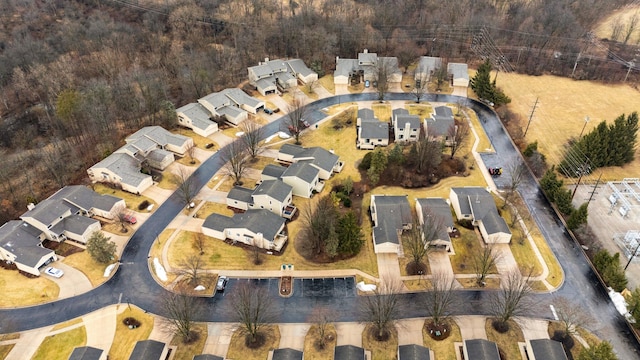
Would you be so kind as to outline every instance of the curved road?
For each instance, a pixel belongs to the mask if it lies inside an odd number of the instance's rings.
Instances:
[[[134,304],[152,313],[163,315],[161,300],[166,290],[156,283],[148,269],[148,253],[157,236],[183,208],[181,198],[175,193],[157,209],[132,237],[125,248],[121,259],[122,265],[114,276],[103,285],[84,294],[71,298],[31,307],[0,310],[0,333],[22,331],[62,322],[119,302]],[[555,296],[564,296],[579,305],[592,315],[595,321],[585,326],[611,342],[620,359],[637,358],[640,347],[630,333],[626,324],[618,313],[586,261],[581,249],[573,242],[541,193],[532,175],[528,173],[519,190],[544,235],[565,271],[565,282],[554,294],[537,294],[534,299],[537,305],[529,309],[528,316],[551,319],[552,314],[549,307]],[[330,308],[340,321],[358,321],[361,297],[317,296],[282,298],[277,295],[277,288],[272,281],[260,281],[257,286],[268,286],[279,317],[277,322],[304,322],[308,320],[311,310],[319,306]],[[520,159],[520,155],[515,149],[494,112],[481,103],[464,98],[465,104],[476,111],[496,150],[496,154],[481,154],[487,166],[504,166],[512,159]],[[490,315],[490,310],[486,303],[491,291],[462,290],[457,292],[460,304],[456,309],[456,315],[473,314]],[[377,100],[377,93],[362,93],[336,96],[319,100],[309,104],[309,122],[313,124],[325,117],[320,109],[344,102]],[[225,296],[198,299],[203,308],[198,320],[212,322],[233,321]],[[218,151],[201,165],[193,175],[198,192],[222,166]],[[425,302],[425,293],[401,294],[402,318],[425,317],[426,313],[418,304]],[[460,98],[455,96],[428,94],[423,101],[456,103]],[[281,131],[281,118],[263,127],[265,137]],[[415,100],[414,96],[409,93],[389,93],[384,100]],[[509,174],[505,174],[495,182],[498,187],[504,186]]]

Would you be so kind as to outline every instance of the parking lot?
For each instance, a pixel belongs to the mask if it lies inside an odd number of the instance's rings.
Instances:
[[[294,279],[292,293],[291,297],[308,298],[335,297],[340,298],[356,296],[355,278],[351,277],[341,277],[339,278],[302,278]],[[233,294],[235,288],[243,284],[248,283],[255,287],[266,288],[269,296],[279,296],[279,278],[249,279],[233,278],[229,278],[225,291],[216,295],[228,296]]]

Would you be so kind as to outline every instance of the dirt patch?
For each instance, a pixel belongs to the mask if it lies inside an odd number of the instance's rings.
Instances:
[[[292,289],[293,281],[291,276],[282,276],[280,280],[280,296],[287,297],[291,296],[292,292]]]
[[[432,322],[428,322],[425,326],[427,332],[432,339],[439,341],[446,339],[450,336],[451,332],[451,327],[448,323],[444,322],[437,325]]]
[[[410,275],[422,275],[427,273],[427,266],[423,263],[416,263],[412,261],[411,262],[407,264],[405,269],[407,274]]]
[[[46,240],[41,244],[46,248],[55,251],[56,255],[66,257],[70,255],[84,251],[83,249],[68,242],[61,242],[59,243],[54,241]]]

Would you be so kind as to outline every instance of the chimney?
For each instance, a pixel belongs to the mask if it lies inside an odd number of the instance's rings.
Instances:
[[[30,211],[34,209],[35,207],[34,203],[30,203],[27,205],[27,209]]]
[[[338,62],[339,58],[339,56],[336,56],[336,64]]]
[[[269,58],[267,57],[265,57],[265,63],[269,62]]]
[[[367,54],[368,53],[368,49],[365,48],[363,51],[364,54]]]

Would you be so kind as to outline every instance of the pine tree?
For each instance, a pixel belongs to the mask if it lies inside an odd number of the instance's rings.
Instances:
[[[587,348],[582,349],[578,356],[578,360],[618,360],[617,356],[616,356],[610,343],[606,341],[603,341],[598,344]]]
[[[574,230],[587,222],[588,214],[588,203],[583,203],[579,208],[572,212],[567,221],[567,225],[570,230]]]
[[[555,202],[560,212],[565,215],[571,215],[574,210],[572,203],[572,198],[571,200],[572,195],[570,190],[566,190],[560,187],[555,193]]]
[[[494,103],[495,106],[510,103],[511,99],[498,88],[495,79],[491,82],[490,74],[492,67],[490,60],[488,58],[478,69],[475,76],[470,81],[471,87],[478,96],[479,98],[488,100]]]
[[[357,218],[353,212],[349,211],[338,220],[337,229],[337,235],[339,240],[338,251],[339,254],[348,255],[348,256],[355,255],[359,253],[364,243],[364,236],[358,223]]]
[[[100,231],[95,231],[90,237],[86,245],[87,250],[92,258],[97,261],[101,263],[109,263],[115,258],[115,254],[117,249],[116,244],[107,237]]]
[[[558,179],[554,167],[550,168],[540,180],[540,185],[542,189],[545,193],[551,202],[555,202],[556,198],[555,196],[557,191],[563,187],[563,181]]]

